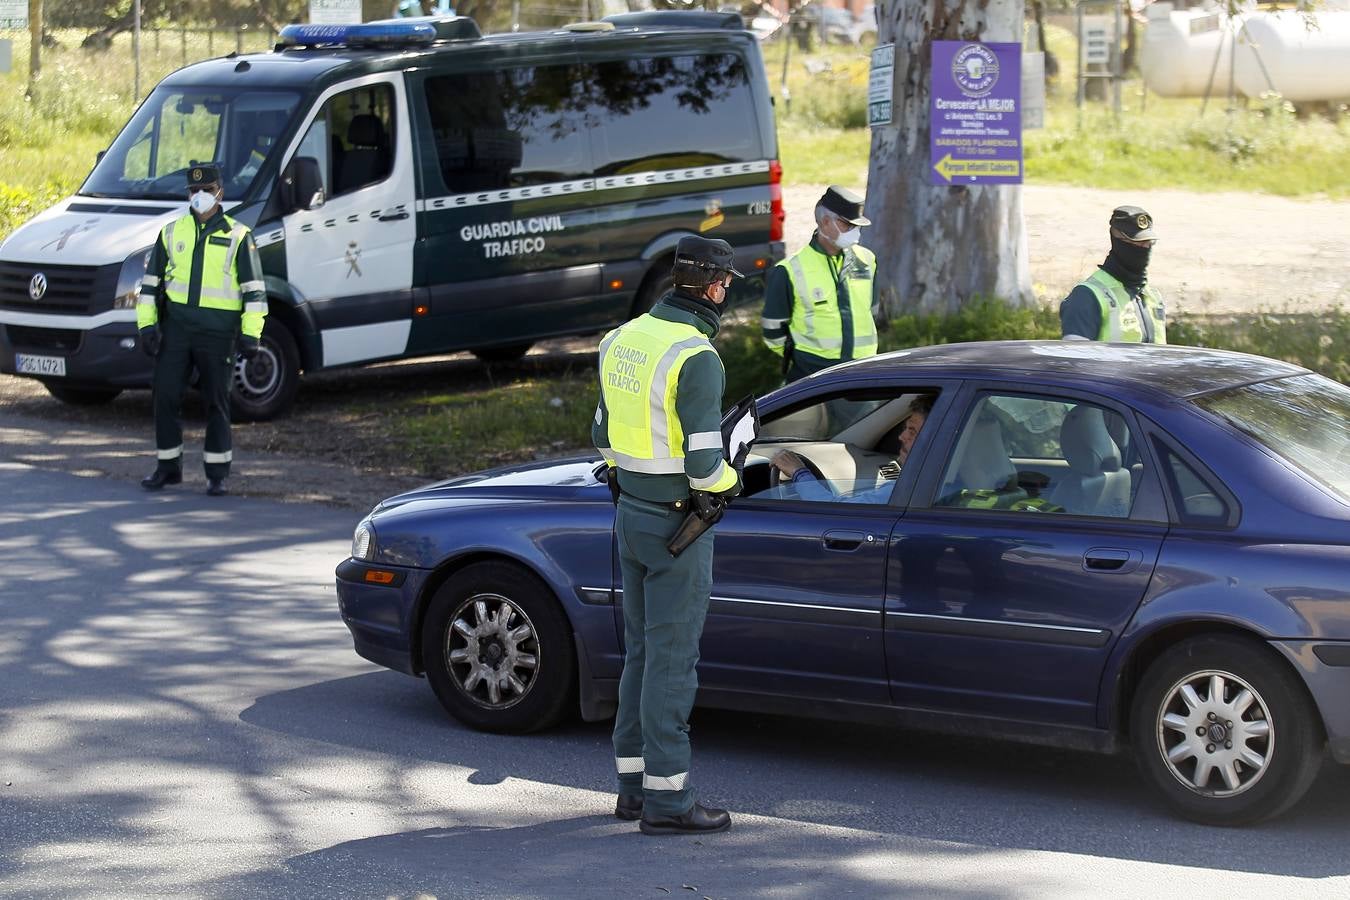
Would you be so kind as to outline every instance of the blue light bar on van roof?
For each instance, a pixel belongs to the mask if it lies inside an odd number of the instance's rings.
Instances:
[[[423,23],[378,22],[374,23],[339,25],[295,24],[286,26],[281,31],[278,42],[286,47],[353,46],[385,46],[430,44],[436,40],[437,32],[434,25]]]

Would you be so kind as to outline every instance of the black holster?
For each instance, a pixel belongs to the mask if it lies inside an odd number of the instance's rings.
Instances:
[[[726,502],[721,496],[703,491],[692,491],[690,499],[691,509],[666,547],[673,557],[677,557],[705,532],[718,522],[724,514]]]

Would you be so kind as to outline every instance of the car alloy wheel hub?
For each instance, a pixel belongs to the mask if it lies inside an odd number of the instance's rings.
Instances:
[[[1158,750],[1171,774],[1192,792],[1214,798],[1234,796],[1248,791],[1264,776],[1275,748],[1275,727],[1270,718],[1268,705],[1254,688],[1232,673],[1207,669],[1182,678],[1169,689],[1159,709],[1156,724]]]
[[[533,687],[539,664],[539,643],[533,624],[521,609],[504,596],[491,593],[480,593],[467,598],[455,611],[446,635],[445,654],[456,688],[478,707],[494,710],[509,708],[523,699]]]

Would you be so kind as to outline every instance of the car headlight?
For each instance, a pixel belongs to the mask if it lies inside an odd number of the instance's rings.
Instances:
[[[373,530],[369,522],[364,520],[356,527],[353,538],[351,555],[353,559],[364,560],[370,559],[373,555],[375,543]]]
[[[143,277],[147,269],[149,256],[152,248],[148,247],[129,256],[123,264],[118,279],[113,305],[113,309],[134,309],[138,301]]]

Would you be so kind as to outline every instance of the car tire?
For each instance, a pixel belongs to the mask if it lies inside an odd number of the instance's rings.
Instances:
[[[300,375],[300,357],[295,339],[288,328],[282,322],[270,316],[265,321],[258,354],[251,360],[238,359],[235,366],[231,399],[231,417],[234,422],[266,421],[278,416],[290,407],[298,390]]]
[[[517,344],[477,349],[472,351],[477,358],[484,363],[508,363],[517,361],[525,356],[534,344],[527,342]]]
[[[44,387],[54,398],[66,404],[78,406],[94,406],[108,404],[122,393],[122,389],[78,388],[44,382]]]
[[[1140,769],[1174,811],[1186,818],[1208,825],[1235,826],[1256,823],[1287,811],[1308,791],[1322,763],[1325,739],[1319,714],[1295,672],[1271,648],[1254,639],[1217,635],[1187,639],[1166,651],[1147,670],[1136,688],[1131,719],[1131,740]]]
[[[654,263],[640,287],[634,302],[630,318],[634,318],[650,311],[659,300],[674,289],[672,270],[673,264],[673,257],[663,257]]]
[[[575,691],[576,666],[570,625],[553,593],[535,576],[517,565],[501,562],[483,562],[470,565],[443,584],[432,598],[421,633],[422,658],[428,680],[441,705],[455,718],[473,728],[489,732],[519,734],[546,729],[561,720]]]

